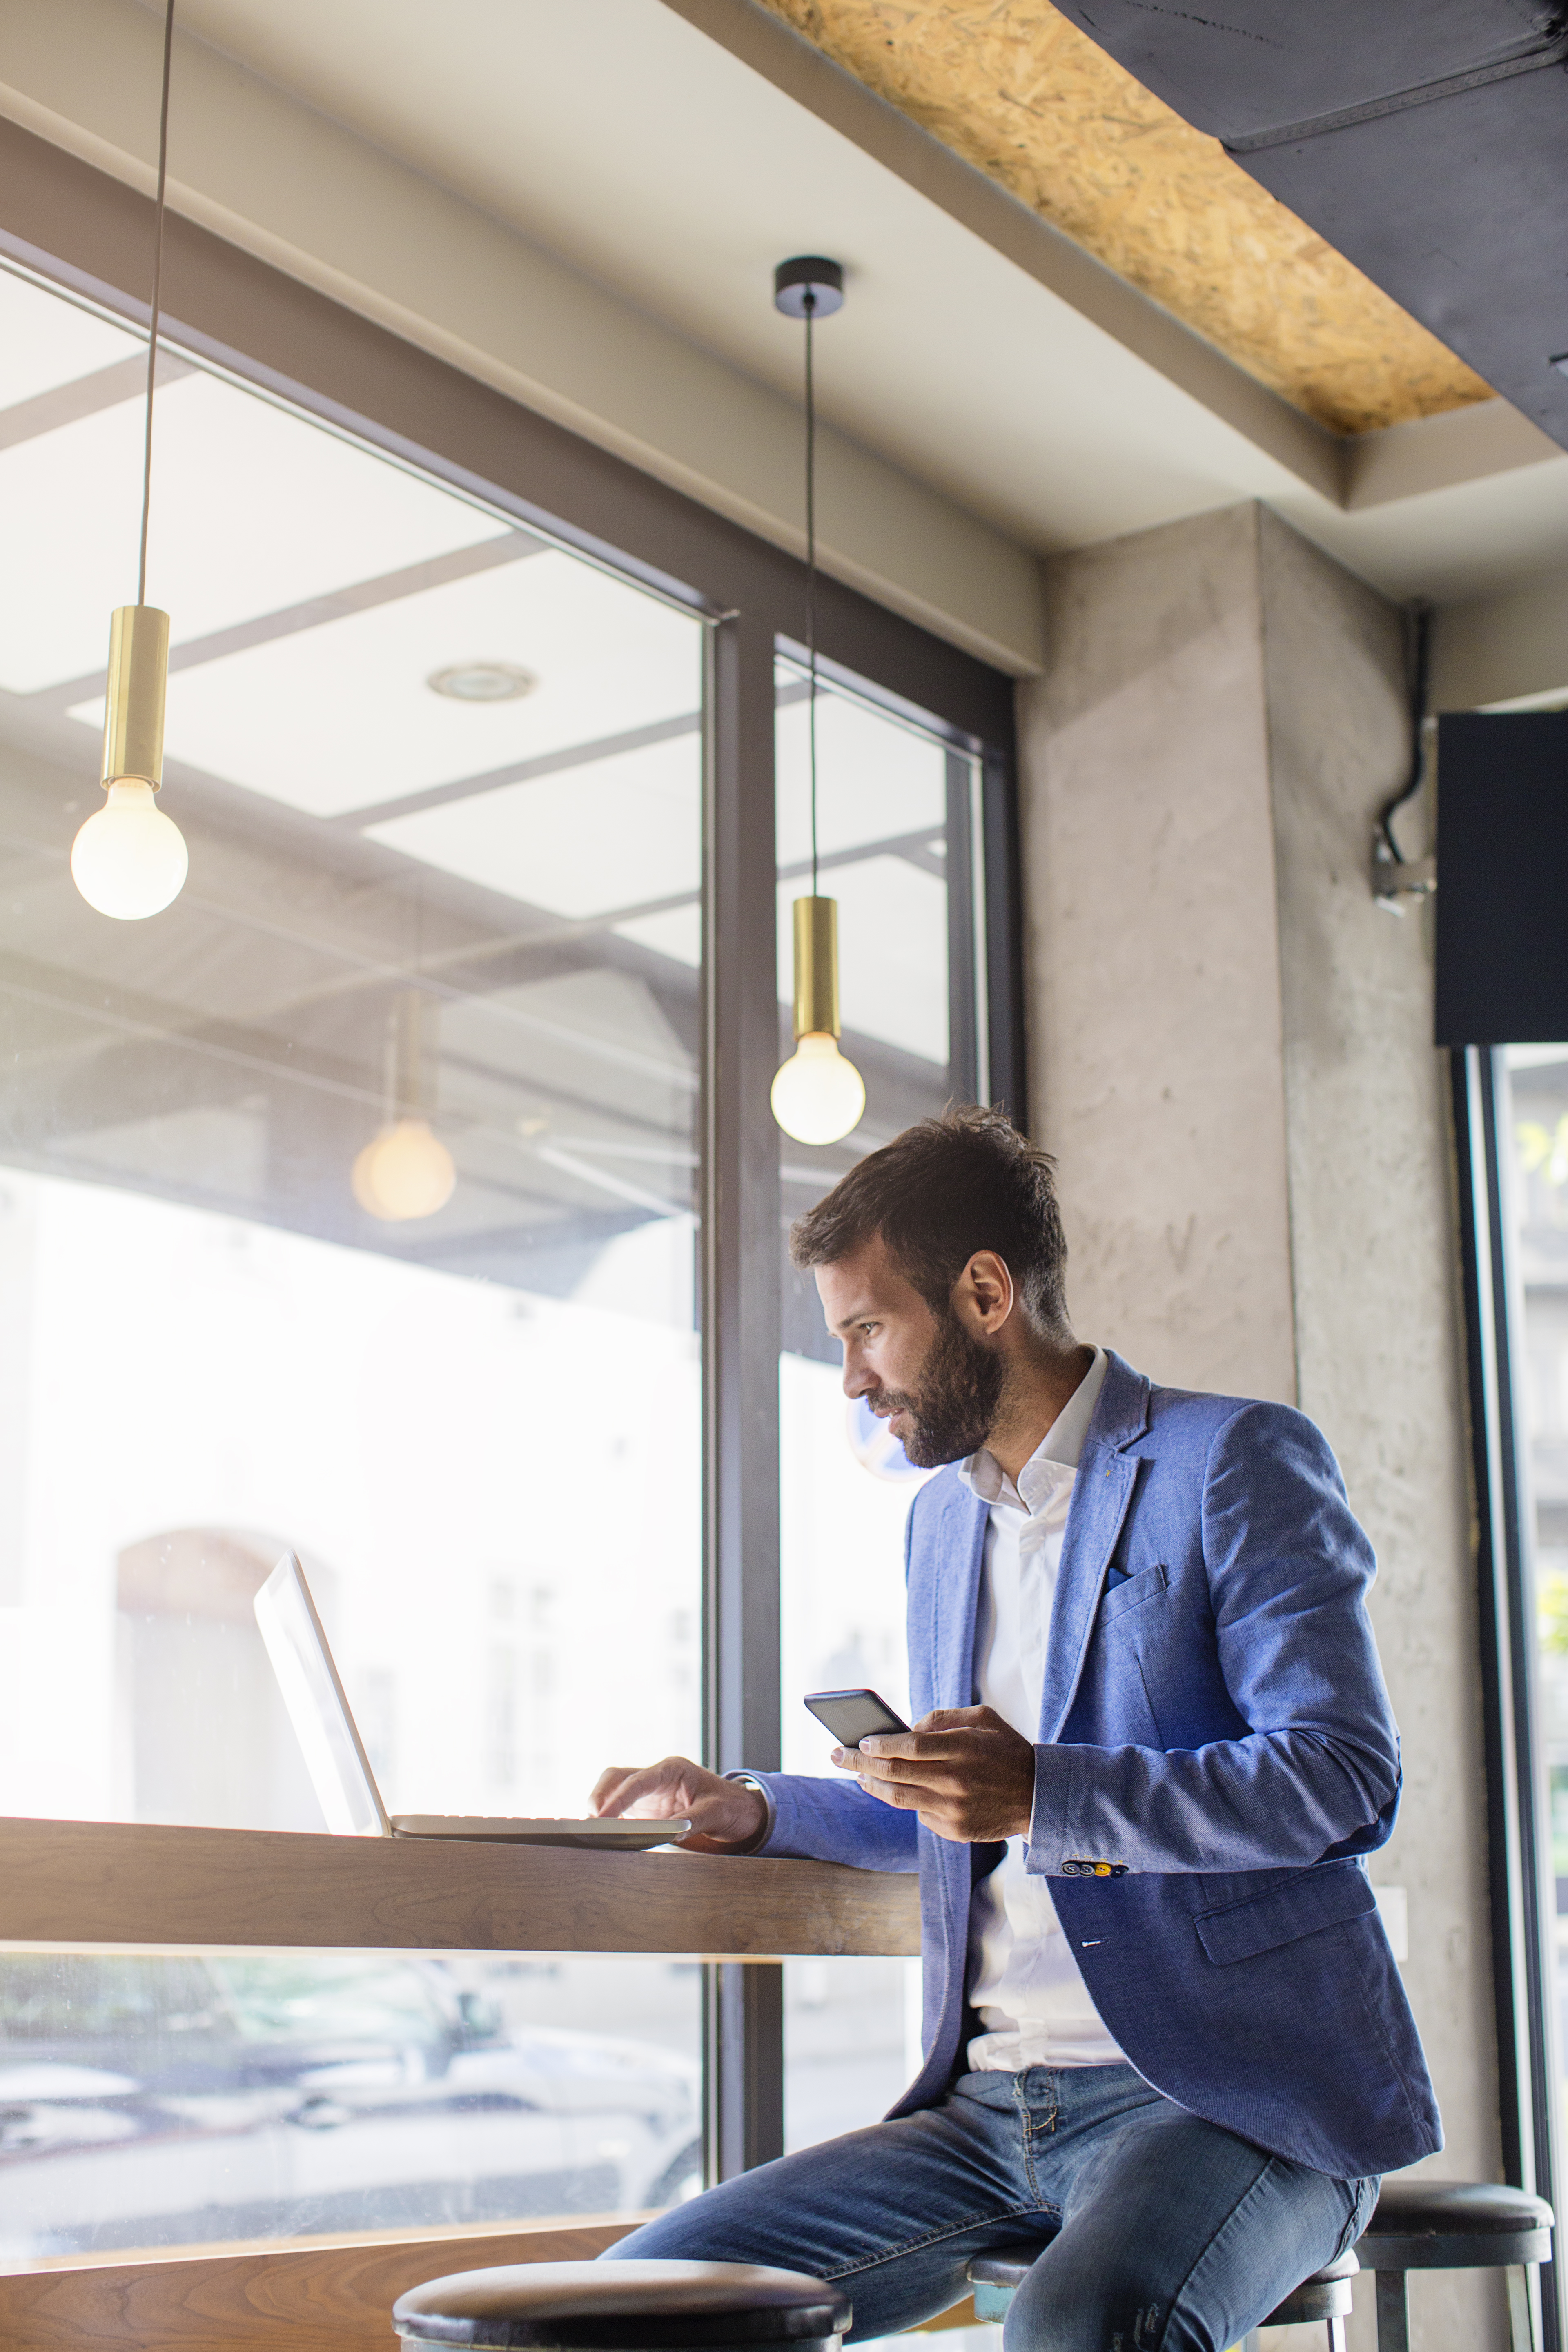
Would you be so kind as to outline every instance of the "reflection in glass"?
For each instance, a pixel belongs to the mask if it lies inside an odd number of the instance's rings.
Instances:
[[[89,2253],[539,2219],[645,2213],[696,2192],[700,2174],[699,1968],[689,1961],[337,1951],[168,1953],[0,1948],[0,2262],[34,2262]]]
[[[918,1959],[839,1957],[789,1959],[784,1965],[786,2050],[785,2153],[877,2121],[891,2106],[920,2069],[921,1981]]]
[[[0,270],[0,488],[9,557],[0,580],[0,1045],[8,1076],[0,1130],[0,1810],[16,1813],[320,1828],[251,1614],[252,1594],[283,1549],[301,1553],[391,1809],[573,1815],[605,1761],[689,1747],[700,1737],[700,1372],[693,1318],[700,926],[700,624],[478,503],[172,354],[157,409],[159,495],[148,593],[174,617],[166,777],[177,789],[191,877],[174,906],[133,928],[102,922],[70,887],[69,843],[98,795],[103,621],[137,539],[138,339],[37,283]],[[371,1199],[353,1170],[381,1134]],[[501,677],[507,693],[454,691],[453,680]]]

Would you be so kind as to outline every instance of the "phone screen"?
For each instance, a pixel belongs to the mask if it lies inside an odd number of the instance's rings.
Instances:
[[[845,1748],[856,1748],[861,1739],[875,1733],[904,1732],[910,1728],[878,1694],[868,1688],[808,1693],[803,1703]]]

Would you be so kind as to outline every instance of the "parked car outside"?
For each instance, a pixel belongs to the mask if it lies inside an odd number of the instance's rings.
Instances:
[[[643,2042],[565,2028],[506,2027],[483,1990],[464,1990],[438,1959],[382,1953],[0,1953],[0,2258],[20,2261],[69,2253],[651,2210],[694,2192],[700,2180],[700,2076],[690,2060]]]

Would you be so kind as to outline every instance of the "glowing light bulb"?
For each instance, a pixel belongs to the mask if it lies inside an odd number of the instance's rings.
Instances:
[[[188,873],[188,852],[180,830],[157,806],[153,785],[139,778],[121,778],[109,782],[105,806],[86,821],[76,836],[70,858],[73,879],[83,898],[99,912],[121,920],[142,919],[162,910],[179,894]]]
[[[837,1037],[826,1032],[808,1032],[798,1039],[795,1054],[777,1071],[771,1091],[771,1105],[777,1125],[794,1139],[807,1145],[824,1145],[839,1140],[858,1124],[866,1108],[865,1086],[858,1069],[839,1053]]]
[[[449,1201],[458,1179],[452,1156],[422,1117],[405,1116],[390,1123],[356,1156],[351,1175],[355,1198],[368,1213],[384,1222],[410,1221],[433,1215]]]

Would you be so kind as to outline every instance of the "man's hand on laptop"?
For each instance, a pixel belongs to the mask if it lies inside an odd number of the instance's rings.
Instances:
[[[725,1779],[682,1757],[670,1757],[647,1768],[611,1767],[602,1774],[591,1795],[591,1811],[596,1817],[662,1820],[690,1818],[692,1832],[677,1843],[688,1849],[704,1852],[742,1851],[760,1840],[768,1820],[767,1803],[756,1789]]]
[[[961,1843],[989,1843],[1028,1833],[1032,1817],[1036,1763],[1034,1748],[990,1707],[982,1706],[929,1712],[909,1733],[883,1733],[866,1738],[857,1749],[834,1749],[832,1761],[859,1775],[866,1790],[889,1805],[916,1811],[921,1824],[945,1840]]]

